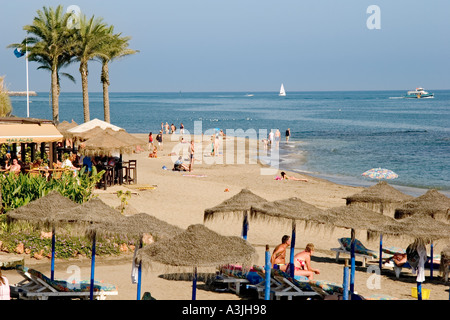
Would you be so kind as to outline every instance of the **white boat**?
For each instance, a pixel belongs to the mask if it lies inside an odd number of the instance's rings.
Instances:
[[[434,98],[434,93],[430,93],[426,91],[422,88],[419,87],[414,90],[408,91],[405,97],[406,98]]]
[[[279,96],[286,96],[286,92],[285,91],[284,86],[282,83],[281,86]]]

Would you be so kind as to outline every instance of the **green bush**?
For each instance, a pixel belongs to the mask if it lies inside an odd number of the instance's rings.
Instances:
[[[47,181],[45,177],[38,176],[36,177],[25,174],[21,174],[17,176],[13,174],[0,175],[0,187],[2,199],[2,206],[4,212],[18,208],[46,195],[52,190],[56,190],[66,197],[80,204],[89,200],[96,185],[100,180],[105,171],[97,173],[95,166],[91,174],[87,174],[83,168],[75,177],[72,172],[64,173],[60,179],[50,179]]]

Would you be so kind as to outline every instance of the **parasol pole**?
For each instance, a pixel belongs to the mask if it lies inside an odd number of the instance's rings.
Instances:
[[[196,300],[196,295],[197,279],[197,267],[195,266],[193,270],[193,278],[192,295],[192,300]]]
[[[433,273],[434,257],[433,248],[434,246],[432,241],[431,240],[430,251],[431,258],[430,267],[430,278],[433,279]]]
[[[55,262],[55,228],[53,224],[52,231],[52,239],[51,241],[52,245],[51,262],[51,279],[53,282],[54,278]]]
[[[351,232],[351,263],[350,282],[350,293],[352,294],[354,293],[355,271],[355,231],[352,227]]]
[[[379,266],[380,272],[381,274],[382,266],[382,261],[383,239],[383,235],[381,232],[380,236],[380,240],[379,255],[380,255],[379,258]]]
[[[343,300],[348,300],[349,286],[348,287],[349,275],[348,261],[349,260],[345,259],[344,271],[343,282]]]
[[[246,209],[244,212],[243,227],[242,232],[242,236],[244,240],[247,240],[248,226],[248,212]]]
[[[138,269],[138,275],[137,292],[137,300],[140,300],[141,294],[141,283],[142,269],[142,265],[140,262]],[[139,248],[141,248],[143,247],[143,243],[142,236],[139,244]]]
[[[95,264],[96,238],[96,232],[94,232],[93,239],[92,247],[91,262],[91,270],[90,289],[90,300],[93,300],[94,279]]]
[[[295,220],[292,220],[292,234],[291,239],[290,258],[290,267],[289,265],[290,275],[293,279],[294,277],[295,270],[294,265],[295,245],[296,231],[296,224]]]
[[[271,269],[270,257],[271,257],[269,250],[269,245],[266,245],[265,258],[265,284],[264,291],[265,295],[264,296],[264,300],[270,300],[270,287]]]

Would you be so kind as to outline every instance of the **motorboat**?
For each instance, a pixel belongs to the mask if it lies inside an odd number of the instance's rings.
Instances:
[[[434,98],[434,93],[430,93],[426,91],[422,88],[419,87],[414,90],[408,91],[405,97],[406,98]]]

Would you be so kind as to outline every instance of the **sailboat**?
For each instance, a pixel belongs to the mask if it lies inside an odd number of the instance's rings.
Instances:
[[[281,86],[279,96],[286,96],[286,92],[285,91],[284,86],[282,83]]]

